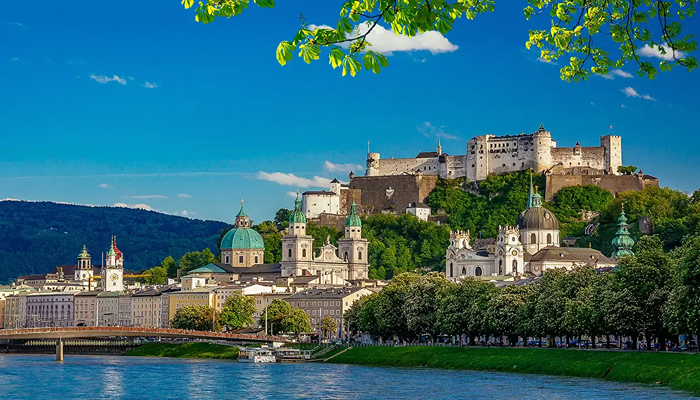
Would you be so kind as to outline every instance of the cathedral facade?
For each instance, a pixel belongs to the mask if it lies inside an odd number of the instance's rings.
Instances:
[[[574,147],[560,148],[549,132],[541,124],[538,130],[530,134],[508,135],[504,136],[486,135],[477,136],[467,141],[466,154],[451,156],[443,152],[439,141],[435,152],[421,152],[414,158],[382,159],[380,153],[368,152],[366,176],[379,176],[413,174],[423,174],[436,175],[443,179],[452,179],[465,177],[470,181],[482,181],[490,174],[502,174],[530,169],[538,173],[546,171],[558,174],[575,174],[594,175],[617,174],[617,168],[622,165],[621,136],[607,135],[600,137],[600,146],[592,147],[582,147],[577,142]]]

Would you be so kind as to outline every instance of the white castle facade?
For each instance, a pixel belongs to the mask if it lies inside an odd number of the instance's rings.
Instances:
[[[508,135],[504,136],[486,135],[474,137],[467,142],[466,154],[451,156],[442,152],[439,140],[436,152],[421,152],[414,158],[382,159],[379,153],[368,152],[366,176],[381,176],[411,174],[424,174],[437,175],[443,179],[452,179],[465,177],[470,181],[484,180],[490,174],[501,174],[531,169],[536,172],[553,171],[557,173],[592,174],[617,174],[618,167],[622,165],[621,136],[607,135],[600,137],[600,147],[583,147],[576,143],[575,147],[559,148],[549,132],[541,124],[538,130],[530,134]]]

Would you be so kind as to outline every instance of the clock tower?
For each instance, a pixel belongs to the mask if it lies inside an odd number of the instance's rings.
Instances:
[[[101,272],[102,290],[112,292],[120,292],[124,290],[123,277],[123,255],[117,247],[116,238],[112,236],[112,241],[111,246],[107,255],[106,263],[102,268]]]

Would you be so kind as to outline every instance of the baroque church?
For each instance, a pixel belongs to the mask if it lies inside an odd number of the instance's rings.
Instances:
[[[469,231],[452,231],[450,237],[450,244],[446,252],[446,278],[452,281],[465,277],[489,276],[494,277],[533,277],[542,275],[546,269],[559,268],[571,269],[575,266],[584,265],[599,268],[616,266],[616,262],[607,257],[597,250],[588,248],[560,247],[559,224],[554,214],[542,206],[542,198],[533,186],[531,181],[527,207],[519,216],[516,226],[501,226],[496,239],[487,240],[479,239],[472,245]],[[624,243],[626,247],[632,239],[627,236]]]
[[[282,258],[280,263],[264,264],[265,245],[262,236],[252,228],[249,217],[246,213],[242,204],[232,229],[224,235],[220,248],[222,263],[210,264],[189,272],[217,280],[256,278],[262,277],[270,279],[283,278],[296,279],[300,277],[307,279],[315,277],[318,284],[344,285],[347,280],[359,280],[368,278],[368,241],[362,237],[362,223],[354,203],[350,207],[350,215],[345,219],[344,230],[344,238],[338,240],[338,246],[333,245],[328,237],[325,243],[316,254],[313,249],[314,238],[307,233],[307,221],[302,202],[297,192],[294,209],[289,216],[289,226],[282,237]]]

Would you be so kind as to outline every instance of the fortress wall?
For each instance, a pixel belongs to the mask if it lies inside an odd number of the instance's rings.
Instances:
[[[435,188],[438,177],[437,175],[395,175],[393,176],[359,177],[355,177],[351,180],[349,185],[351,190],[356,189],[361,190],[361,209],[363,213],[368,214],[380,213],[384,210],[391,210],[402,215],[410,202],[424,202],[431,191]]]
[[[580,147],[580,154],[576,154],[574,146],[567,148],[551,148],[551,162],[552,166],[561,163],[564,168],[578,167],[588,167],[601,170],[605,170],[605,149],[602,147]]]
[[[546,187],[545,200],[550,201],[558,191],[567,186],[574,186],[593,185],[598,186],[611,192],[615,195],[621,192],[628,191],[638,191],[643,189],[648,186],[659,186],[658,179],[650,176],[626,175],[564,175],[550,174],[546,176]]]
[[[439,170],[439,164],[437,158],[405,158],[401,159],[379,159],[379,175],[400,175],[406,173],[413,173],[417,170],[423,171],[425,173],[434,174],[438,174]]]
[[[466,176],[467,158],[466,154],[459,156],[444,156],[445,163],[441,163],[440,177],[444,179],[453,179],[462,177]]]

